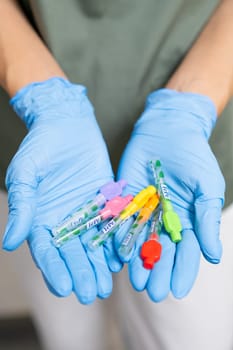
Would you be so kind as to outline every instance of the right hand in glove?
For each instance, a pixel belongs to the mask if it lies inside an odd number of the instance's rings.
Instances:
[[[113,175],[106,147],[94,115],[93,109],[86,95],[84,86],[72,84],[63,78],[53,78],[41,83],[33,83],[20,90],[11,101],[13,108],[27,126],[29,132],[21,144],[8,169],[6,179],[6,186],[8,190],[9,216],[2,247],[7,250],[14,250],[27,239],[34,261],[41,271],[50,290],[55,294],[61,296],[67,296],[73,290],[82,304],[92,303],[96,297],[104,298],[110,295],[112,288],[112,278],[108,263],[113,271],[118,271],[122,266],[109,245],[105,251],[101,248],[94,252],[85,249],[86,242],[96,233],[96,229],[92,229],[82,237],[69,242],[58,250],[52,243],[50,230],[75,208],[82,205],[88,200],[94,198],[96,193],[101,186],[112,179]]]

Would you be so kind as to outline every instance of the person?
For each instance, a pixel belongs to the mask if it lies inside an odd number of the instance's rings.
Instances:
[[[144,236],[142,235],[129,261],[129,279],[135,290],[146,291],[152,301],[158,302],[167,298],[168,304],[155,305],[145,302],[135,303],[136,298],[129,293],[126,280],[116,283],[116,288],[122,287],[119,311],[125,308],[131,327],[125,321],[126,315],[122,310],[119,316],[127,349],[151,348],[166,349],[207,349],[232,349],[232,339],[228,335],[232,319],[226,313],[221,321],[225,329],[213,336],[212,309],[208,316],[209,326],[198,325],[192,317],[192,341],[188,336],[176,337],[179,327],[171,316],[173,308],[187,326],[191,317],[185,302],[171,302],[170,291],[177,299],[185,297],[191,289],[198,274],[201,253],[209,263],[220,263],[222,250],[219,234],[219,226],[224,197],[224,180],[217,162],[208,143],[218,117],[224,111],[225,115],[219,123],[219,134],[214,135],[215,149],[227,183],[226,205],[232,202],[232,159],[229,151],[232,128],[231,105],[225,109],[232,95],[232,65],[231,14],[233,3],[229,0],[204,2],[193,1],[165,3],[149,0],[143,1],[76,1],[68,3],[64,1],[1,1],[0,11],[3,15],[0,25],[0,84],[11,98],[11,106],[29,129],[8,168],[6,178],[9,207],[9,217],[3,241],[3,249],[14,250],[27,240],[33,259],[50,291],[57,296],[68,296],[72,291],[82,304],[92,303],[96,298],[105,299],[112,293],[112,272],[119,272],[123,265],[116,252],[122,236],[128,228],[124,226],[116,235],[114,242],[109,241],[94,253],[86,248],[87,241],[96,233],[96,228],[58,250],[51,244],[50,229],[73,209],[93,196],[101,185],[113,178],[112,165],[118,177],[128,181],[127,192],[134,194],[150,183],[146,163],[151,159],[160,158],[165,166],[167,182],[175,208],[181,218],[183,239],[176,247],[164,232],[160,238],[163,248],[162,258],[151,272],[142,268],[138,253]],[[1,148],[9,152],[6,156],[10,158],[17,142],[13,133],[16,117],[9,114],[3,121]],[[54,331],[50,331],[50,337],[58,340],[50,348],[65,348],[54,323]],[[158,328],[158,321],[170,330],[170,335]],[[77,348],[74,341],[65,347],[71,350]],[[224,311],[232,302],[230,298],[225,299]],[[91,343],[84,348],[98,348],[98,343]],[[105,338],[98,329],[95,340]],[[66,343],[72,338],[71,330],[66,337]],[[44,317],[38,317],[41,330]],[[74,329],[73,338],[80,342]],[[1,165],[4,175],[6,160]],[[34,293],[34,305],[39,295]],[[86,88],[95,108],[94,112]],[[60,314],[57,306],[54,315]],[[208,310],[200,303],[202,310]],[[13,146],[8,136],[14,140]]]

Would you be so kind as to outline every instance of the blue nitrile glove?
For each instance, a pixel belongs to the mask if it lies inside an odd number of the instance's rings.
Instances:
[[[92,229],[86,234],[66,244],[59,250],[52,245],[50,229],[58,223],[74,209],[93,198],[100,187],[113,178],[113,174],[104,140],[95,119],[93,108],[86,95],[86,90],[83,86],[73,84],[63,78],[52,78],[44,82],[31,84],[19,91],[11,101],[12,105],[16,112],[28,127],[29,131],[19,148],[7,171],[6,184],[8,190],[9,210],[9,217],[3,244],[5,250],[15,250],[26,238],[34,260],[41,271],[50,290],[55,294],[61,296],[67,296],[73,290],[82,304],[90,303],[97,297],[104,298],[110,295],[112,288],[112,277],[106,260],[111,258],[110,265],[116,272],[122,266],[109,249],[106,257],[102,248],[94,252],[86,251],[85,245],[92,235],[96,233],[96,229]]]
[[[182,93],[167,89],[161,89],[149,95],[144,112],[135,125],[132,135],[121,160],[118,174],[119,178],[123,178],[128,182],[127,191],[134,194],[154,181],[147,161],[160,159],[164,170],[166,181],[175,210],[181,218],[183,229],[182,233],[183,237],[182,241],[176,245],[172,242],[166,233],[162,233],[160,239],[162,246],[162,254],[161,259],[154,267],[152,271],[144,269],[139,254],[142,243],[145,238],[146,230],[144,230],[138,241],[134,250],[125,261],[129,260],[129,277],[134,288],[139,291],[146,288],[151,299],[155,301],[163,300],[171,290],[175,297],[182,298],[189,292],[192,287],[198,272],[200,259],[200,250],[210,263],[219,263],[222,252],[221,243],[219,239],[219,227],[224,197],[224,180],[216,160],[207,141],[216,122],[216,110],[211,100],[205,96],[189,93]],[[122,228],[115,236],[116,249],[118,248],[126,229]]]

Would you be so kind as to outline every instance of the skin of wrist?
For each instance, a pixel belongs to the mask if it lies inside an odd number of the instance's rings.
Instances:
[[[223,84],[219,83],[220,88],[216,89],[212,86],[210,84],[207,80],[194,78],[189,80],[173,76],[168,82],[165,87],[179,92],[185,92],[196,93],[207,96],[212,100],[216,107],[217,112],[218,116],[219,116],[225,107],[231,96],[230,88],[228,87],[223,88]]]
[[[31,83],[36,82],[41,82],[46,80],[50,78],[57,77],[67,78],[65,74],[56,63],[52,64],[40,63],[34,64],[30,67],[26,66],[24,62],[15,64],[9,65],[5,71],[5,77],[3,80],[2,85],[11,98],[22,88]]]

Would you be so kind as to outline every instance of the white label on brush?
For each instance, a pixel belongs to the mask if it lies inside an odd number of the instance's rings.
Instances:
[[[165,184],[161,184],[161,190],[164,198],[170,200],[170,199],[167,186]]]
[[[113,218],[112,220],[111,220],[103,227],[102,232],[102,233],[106,234],[110,232],[109,231],[113,230],[111,229],[113,228],[117,225],[116,224]]]
[[[89,229],[92,227],[93,227],[97,225],[101,222],[101,216],[99,216],[90,220],[86,223],[86,228]]]

